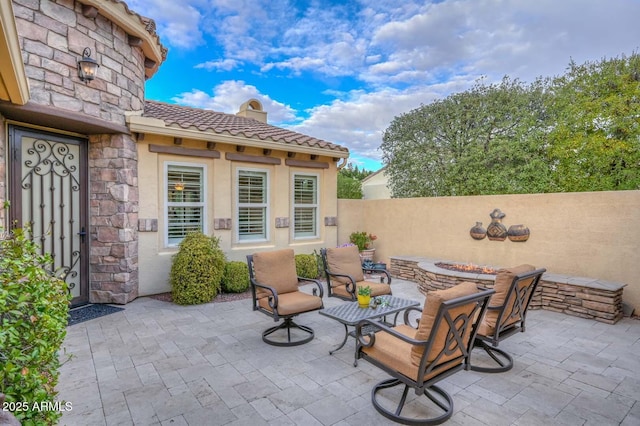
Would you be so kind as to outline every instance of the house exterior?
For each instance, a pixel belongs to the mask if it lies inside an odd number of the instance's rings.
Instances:
[[[388,185],[388,177],[386,174],[386,166],[371,174],[362,180],[362,187],[363,199],[391,199],[391,192]]]
[[[194,109],[145,100],[144,82],[153,76],[168,54],[157,36],[153,20],[139,15],[119,0],[0,0],[0,202],[11,201],[9,210],[0,210],[0,222],[5,229],[15,226],[29,226],[43,250],[53,255],[56,269],[64,275],[73,295],[72,306],[88,303],[128,303],[136,297],[169,290],[168,279],[171,257],[184,233],[196,228],[219,237],[228,258],[239,260],[252,251],[290,247],[301,253],[336,243],[336,176],[341,160],[348,157],[348,149],[318,139],[269,125],[258,100],[248,100],[235,115]],[[81,81],[77,61],[88,54],[99,66],[94,80]]]

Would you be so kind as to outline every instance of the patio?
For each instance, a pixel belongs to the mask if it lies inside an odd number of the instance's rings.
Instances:
[[[69,327],[64,347],[74,357],[61,368],[59,399],[72,402],[72,410],[65,412],[60,423],[66,425],[264,425],[373,425],[394,424],[374,411],[370,398],[371,386],[386,377],[382,371],[363,361],[353,366],[353,339],[331,357],[327,352],[340,342],[344,332],[342,325],[315,312],[299,316],[299,322],[315,329],[315,340],[305,345],[287,348],[270,346],[262,343],[261,332],[274,323],[263,314],[251,311],[250,299],[185,307],[145,297],[127,304],[123,311]],[[613,325],[541,310],[528,311],[527,331],[505,340],[500,347],[514,355],[515,367],[507,373],[487,374],[463,371],[444,381],[443,386],[454,396],[455,414],[447,424],[474,425],[597,425],[640,425],[640,320],[625,318]],[[414,282],[393,279],[394,295],[424,301]],[[345,302],[333,298],[325,298],[325,308]]]

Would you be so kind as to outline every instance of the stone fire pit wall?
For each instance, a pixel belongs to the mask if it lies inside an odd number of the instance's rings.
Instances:
[[[582,277],[574,277],[567,275],[545,273],[542,278],[537,288],[529,309],[544,309],[579,317],[592,319],[609,324],[613,324],[623,317],[622,298],[624,284]],[[413,281],[417,283],[421,292],[426,295],[433,290],[449,288],[464,281],[470,281],[484,287],[492,288],[495,280],[495,275],[470,273],[453,271],[437,267],[435,263],[443,262],[448,263],[458,263],[454,261],[432,259],[419,257],[399,256],[391,258],[389,270],[393,277]]]

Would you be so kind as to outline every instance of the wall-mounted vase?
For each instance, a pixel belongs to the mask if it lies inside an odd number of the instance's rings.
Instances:
[[[517,242],[523,242],[529,240],[530,232],[529,228],[521,224],[517,225],[513,225],[509,227],[508,232],[508,237],[510,241]]]
[[[482,222],[476,222],[476,225],[471,228],[470,231],[470,235],[473,239],[477,240],[481,240],[485,238],[487,234],[487,230],[482,226]]]

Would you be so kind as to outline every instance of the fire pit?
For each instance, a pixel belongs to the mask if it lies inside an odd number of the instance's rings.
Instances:
[[[466,264],[452,263],[440,262],[436,262],[434,266],[452,271],[464,272],[476,274],[484,274],[494,275],[498,272],[495,268],[486,266],[475,265],[470,263]]]

